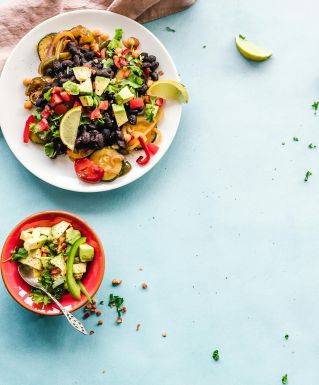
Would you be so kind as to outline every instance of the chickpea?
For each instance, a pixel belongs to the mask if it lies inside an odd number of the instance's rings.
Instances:
[[[32,79],[24,79],[23,81],[23,85],[26,87],[29,86],[32,81]]]
[[[28,100],[24,102],[24,108],[27,109],[32,109],[33,105],[32,105],[31,101]]]
[[[91,49],[94,51],[98,51],[99,49],[99,45],[96,43],[91,43]]]
[[[140,56],[140,52],[136,50],[133,50],[132,53],[132,57],[136,59],[137,58]]]
[[[97,37],[101,35],[101,31],[99,30],[93,30],[92,33],[94,37]]]
[[[123,43],[125,47],[129,48],[134,47],[132,48],[137,48],[139,45],[140,44],[138,39],[134,37],[131,37],[125,40],[123,40]]]
[[[153,83],[153,81],[149,79],[147,82],[147,86],[150,87]]]
[[[109,35],[107,34],[101,34],[100,37],[101,40],[106,41],[104,40],[109,40]]]

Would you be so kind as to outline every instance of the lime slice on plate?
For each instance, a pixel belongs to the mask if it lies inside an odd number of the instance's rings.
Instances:
[[[60,124],[60,137],[62,141],[67,147],[73,151],[74,149],[76,139],[79,125],[81,116],[82,108],[80,105],[69,110],[63,117]]]
[[[188,94],[185,87],[181,83],[171,80],[160,80],[155,82],[151,85],[147,91],[147,95],[159,97],[168,100],[173,100],[178,101],[182,103],[188,103]]]
[[[252,43],[248,41],[243,37],[240,35],[235,38],[237,48],[242,55],[247,58],[254,61],[263,61],[269,58],[272,54],[270,51],[267,51],[258,47],[257,47]]]

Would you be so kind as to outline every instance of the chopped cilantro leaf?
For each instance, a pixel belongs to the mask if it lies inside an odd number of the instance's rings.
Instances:
[[[307,182],[309,178],[312,174],[312,172],[308,171],[307,171],[305,175],[304,181]]]
[[[247,38],[243,35],[239,34],[239,38],[243,40],[244,40]]]
[[[203,45],[202,48],[206,48],[206,45]]]
[[[176,32],[176,30],[168,26],[164,29],[166,29],[166,31],[171,32]]]
[[[299,138],[295,137],[293,137],[293,141],[297,141],[295,142],[299,141]]]
[[[108,49],[107,53],[109,57],[112,57],[115,49],[117,48],[121,48],[121,41],[123,33],[123,31],[120,27],[115,30],[115,34],[113,38],[107,47]]]
[[[46,305],[50,303],[51,303],[51,299],[39,289],[32,289],[29,294],[29,296],[33,298],[34,303],[38,304],[42,303]]]
[[[289,339],[289,335],[287,334],[284,336],[285,340],[288,340]]]
[[[308,146],[308,148],[313,149],[317,147],[317,146],[312,144],[311,142]]]
[[[113,59],[109,58],[105,60],[105,59],[102,60],[103,68],[107,68],[113,66],[114,62]]]
[[[55,159],[56,153],[56,152],[54,148],[53,142],[48,142],[50,143],[46,143],[44,146],[45,155],[53,159],[54,157]]]
[[[28,253],[26,249],[22,248],[18,248],[20,249],[15,249],[11,257],[12,262],[13,261],[16,261],[23,258],[27,257]]]
[[[219,359],[219,351],[217,350],[215,350],[212,355],[213,359],[216,361],[220,360]]]
[[[33,116],[37,119],[35,120],[40,121],[42,119],[41,114],[37,111],[36,110],[33,114]]]
[[[51,88],[46,92],[45,92],[43,96],[46,101],[50,101],[52,93],[52,89]]]
[[[314,103],[313,101],[312,107],[315,111],[316,112],[319,106],[319,101],[315,101]]]
[[[287,384],[288,380],[288,376],[287,373],[283,375],[282,378],[282,384],[285,384],[283,385]]]
[[[122,313],[122,306],[124,302],[124,299],[118,296],[114,296],[113,294],[110,294],[108,306],[111,307],[116,307],[117,315],[118,313],[118,318],[120,318]]]

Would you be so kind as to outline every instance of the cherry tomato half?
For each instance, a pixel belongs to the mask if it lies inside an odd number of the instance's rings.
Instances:
[[[88,158],[83,158],[75,161],[74,165],[77,176],[83,181],[89,183],[97,183],[101,181],[103,177],[104,173],[104,169],[101,167],[93,163],[93,161]]]

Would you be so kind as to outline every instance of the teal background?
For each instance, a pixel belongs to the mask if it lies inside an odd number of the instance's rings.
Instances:
[[[200,0],[189,10],[146,25],[168,48],[189,91],[190,103],[184,107],[178,135],[164,159],[146,176],[124,188],[106,193],[85,195],[57,189],[32,176],[15,158],[0,135],[1,174],[0,239],[2,244],[13,226],[23,218],[36,211],[62,209],[78,214],[89,222],[102,238],[107,258],[106,274],[97,298],[106,302],[110,292],[124,297],[128,311],[121,326],[115,325],[115,311],[102,306],[104,324],[97,329],[95,316],[84,323],[97,331],[93,336],[84,337],[72,330],[63,318],[42,318],[26,311],[12,300],[1,282],[0,289],[0,383],[4,385],[38,384],[55,385],[117,384],[130,385],[280,385],[282,374],[288,373],[288,385],[317,384],[319,352],[318,337],[318,247],[318,202],[319,192],[318,149],[308,149],[308,143],[319,144],[319,116],[312,114],[311,103],[319,98],[318,3],[314,0],[300,2],[265,0]],[[263,63],[251,63],[239,55],[234,44],[234,35],[240,33],[274,52],[273,58]],[[119,288],[111,288],[112,278],[120,278],[124,281]],[[219,349],[221,359],[215,363],[211,357],[214,349]],[[307,183],[302,180],[308,169],[314,173]],[[166,32],[166,25],[176,29],[176,33]],[[148,282],[149,290],[140,289],[143,282]],[[139,333],[134,330],[139,322],[141,326]]]

